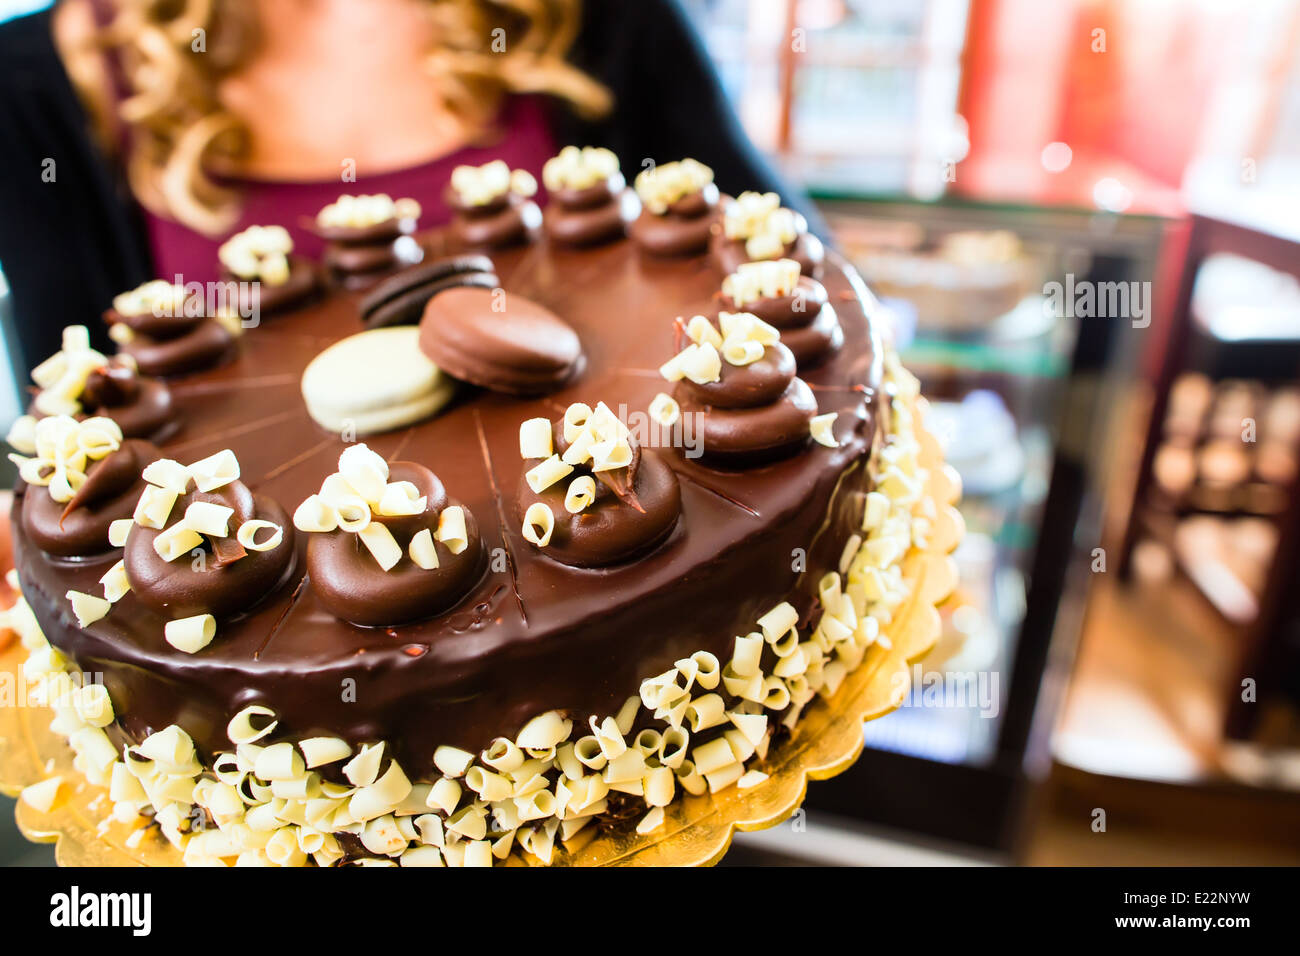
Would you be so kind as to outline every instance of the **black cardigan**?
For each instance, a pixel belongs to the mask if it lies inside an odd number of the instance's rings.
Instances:
[[[110,347],[98,317],[114,295],[153,277],[149,252],[137,209],[116,166],[108,162],[90,135],[88,123],[54,46],[49,10],[0,24],[0,268],[12,289],[13,325],[5,330],[15,371],[20,375],[58,349],[61,329],[68,324],[87,324],[101,347]],[[661,162],[691,156],[712,167],[720,190],[735,193],[746,189],[775,190],[807,215],[814,231],[821,231],[821,221],[803,198],[787,190],[745,136],[724,95],[702,45],[677,0],[588,0],[571,60],[607,86],[615,96],[616,110],[605,119],[587,123],[565,110],[555,110],[555,134],[559,142],[605,146],[616,152],[631,178],[647,158]]]

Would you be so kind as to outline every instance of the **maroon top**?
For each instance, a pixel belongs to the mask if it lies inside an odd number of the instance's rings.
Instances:
[[[443,197],[453,169],[461,164],[479,165],[502,158],[512,169],[521,168],[533,174],[540,183],[543,163],[556,152],[543,100],[537,96],[515,96],[507,98],[486,144],[461,148],[452,154],[409,168],[369,176],[359,169],[356,182],[343,182],[339,179],[306,182],[254,180],[232,181],[241,194],[241,212],[231,231],[217,238],[202,235],[179,223],[145,212],[146,227],[157,276],[172,281],[178,274],[183,282],[205,282],[218,278],[218,247],[229,235],[253,225],[282,225],[288,229],[295,243],[295,251],[317,259],[323,243],[300,227],[300,218],[313,219],[317,212],[343,194],[388,194],[395,199],[409,197],[422,204],[421,229],[442,224],[452,217]]]

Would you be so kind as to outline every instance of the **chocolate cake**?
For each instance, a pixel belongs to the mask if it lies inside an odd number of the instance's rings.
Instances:
[[[652,830],[670,800],[726,787],[760,766],[775,733],[858,665],[906,593],[900,564],[926,532],[909,410],[916,384],[886,350],[867,289],[836,254],[766,262],[729,278],[717,269],[718,243],[649,252],[618,229],[518,234],[489,252],[491,269],[428,266],[469,252],[462,224],[417,236],[425,271],[373,298],[337,287],[246,328],[208,367],[169,378],[170,413],[179,424],[147,442],[115,435],[110,407],[24,425],[24,474],[12,515],[20,603],[8,618],[30,649],[28,672],[70,692],[57,715],[90,782],[108,785],[120,819],[153,820],[190,862],[482,864],[517,856],[548,862],[628,798],[644,804],[627,825]],[[411,403],[439,388],[421,421],[367,434],[349,425],[347,401],[379,417],[354,394],[345,361],[313,387],[338,398],[329,432],[309,414],[304,369],[327,348],[366,331],[365,319],[392,295],[431,289],[412,334],[395,369],[431,359],[431,371],[411,370]],[[597,209],[573,189],[557,217]],[[605,203],[620,195],[622,177],[602,171]],[[84,536],[61,548],[58,514],[76,519],[66,533]],[[85,433],[97,456],[75,450]],[[383,378],[384,362],[357,380]],[[136,318],[137,329],[170,328]]]

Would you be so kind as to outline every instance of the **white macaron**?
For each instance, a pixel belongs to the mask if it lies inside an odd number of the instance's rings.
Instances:
[[[449,401],[454,391],[455,381],[441,372],[420,350],[418,326],[398,326],[367,330],[338,341],[316,356],[305,369],[300,386],[309,415],[321,426],[334,432],[350,431],[357,435],[373,434],[406,426],[432,416]]]

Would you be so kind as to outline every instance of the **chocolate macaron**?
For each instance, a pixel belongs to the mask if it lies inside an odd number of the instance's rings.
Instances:
[[[582,345],[575,331],[565,322],[544,307],[516,293],[467,286],[448,290],[429,300],[420,324],[419,347],[438,367],[451,376],[494,391],[522,395],[542,394],[561,387],[579,372],[583,364]]]
[[[381,281],[364,296],[359,304],[362,321],[369,328],[418,324],[429,300],[439,293],[462,285],[492,290],[500,285],[492,261],[484,255],[462,255],[439,260],[410,268]]]

